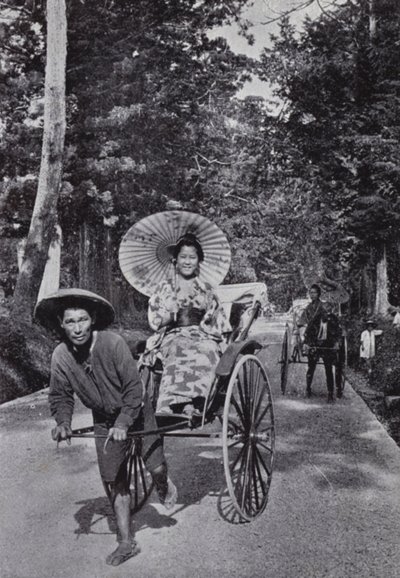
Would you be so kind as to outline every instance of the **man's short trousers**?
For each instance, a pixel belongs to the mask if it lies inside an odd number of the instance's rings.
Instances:
[[[106,454],[104,451],[105,437],[96,438],[96,448],[100,473],[101,477],[104,482],[114,482],[119,476],[124,475],[127,470],[127,463],[132,450],[133,441],[129,439],[123,442],[119,441],[109,440],[106,447]],[[142,436],[141,447],[141,454],[147,469],[150,473],[165,461],[162,438],[157,434]],[[135,431],[150,430],[155,430],[157,425],[151,404],[146,396],[139,416],[132,427],[128,430],[128,434]],[[113,426],[117,416],[108,418],[97,413],[93,412],[94,426],[94,435],[107,436],[110,428]]]

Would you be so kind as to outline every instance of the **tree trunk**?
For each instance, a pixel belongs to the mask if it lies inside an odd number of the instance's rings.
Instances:
[[[62,231],[60,226],[56,227],[57,236],[52,242],[49,248],[48,258],[45,267],[38,295],[38,301],[50,294],[56,292],[59,288],[60,281],[61,259]],[[17,246],[17,253],[18,269],[20,272],[23,262],[26,244],[27,239],[22,239]]]
[[[376,4],[376,0],[369,0],[369,36],[371,43],[374,43],[376,39],[377,31],[377,25]]]
[[[110,250],[108,236],[108,232],[105,228],[102,222],[83,222],[80,229],[79,270],[79,287],[96,292],[108,299],[110,298],[110,279],[111,275],[110,270],[109,254]]]
[[[388,297],[388,279],[387,264],[386,245],[384,245],[381,254],[380,258],[377,263],[376,272],[376,294],[374,310],[374,314],[378,316],[384,317],[388,316],[388,309],[390,305]]]
[[[45,80],[44,127],[41,162],[37,194],[21,268],[15,289],[12,315],[29,322],[37,299],[51,243],[56,237],[57,215],[57,203],[60,189],[65,130],[65,79],[67,31],[65,0],[47,0],[47,46]]]
[[[361,294],[361,308],[366,310],[368,313],[368,315],[372,315],[374,307],[375,297],[376,293],[374,279],[373,280],[374,275],[372,269],[370,265],[366,265],[362,271]]]
[[[112,248],[112,237],[110,229],[107,226],[105,234],[105,257],[106,255],[105,264],[105,272],[104,276],[105,280],[105,297],[113,304],[114,296],[114,282],[112,274],[113,251]]]
[[[79,287],[86,289],[90,289],[90,282],[88,272],[89,272],[90,246],[89,227],[87,223],[83,222],[80,227],[79,246]]]

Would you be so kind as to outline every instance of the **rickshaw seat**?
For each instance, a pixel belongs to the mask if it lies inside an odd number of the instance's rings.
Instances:
[[[227,377],[231,374],[237,358],[239,355],[252,354],[262,349],[262,345],[255,340],[246,340],[248,341],[243,341],[232,343],[227,347],[218,364],[216,370],[216,376],[221,377]]]
[[[264,283],[256,282],[244,283],[225,285],[221,285],[216,288],[216,292],[223,308],[231,323],[232,331],[227,340],[230,343],[241,340],[245,340],[253,322],[263,308],[268,303],[267,288]]]

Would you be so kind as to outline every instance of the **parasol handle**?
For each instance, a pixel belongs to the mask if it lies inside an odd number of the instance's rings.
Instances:
[[[177,303],[177,261],[176,259],[172,259],[173,267],[174,271],[173,278],[173,286],[175,299],[175,303]],[[173,311],[173,320],[175,324],[177,321],[177,310]]]

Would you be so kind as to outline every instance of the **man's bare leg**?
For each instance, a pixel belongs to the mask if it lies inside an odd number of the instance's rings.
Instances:
[[[130,526],[131,522],[130,515],[130,505],[131,497],[130,493],[125,490],[121,490],[121,488],[116,487],[115,489],[114,508],[117,524],[121,540],[121,542],[127,542],[133,539]]]
[[[129,489],[126,488],[126,483],[117,482],[114,484],[110,484],[110,493],[120,538],[120,542],[118,546],[106,559],[106,563],[110,565],[117,566],[140,552],[140,550],[133,538],[131,531],[131,524],[130,505],[131,497]]]

